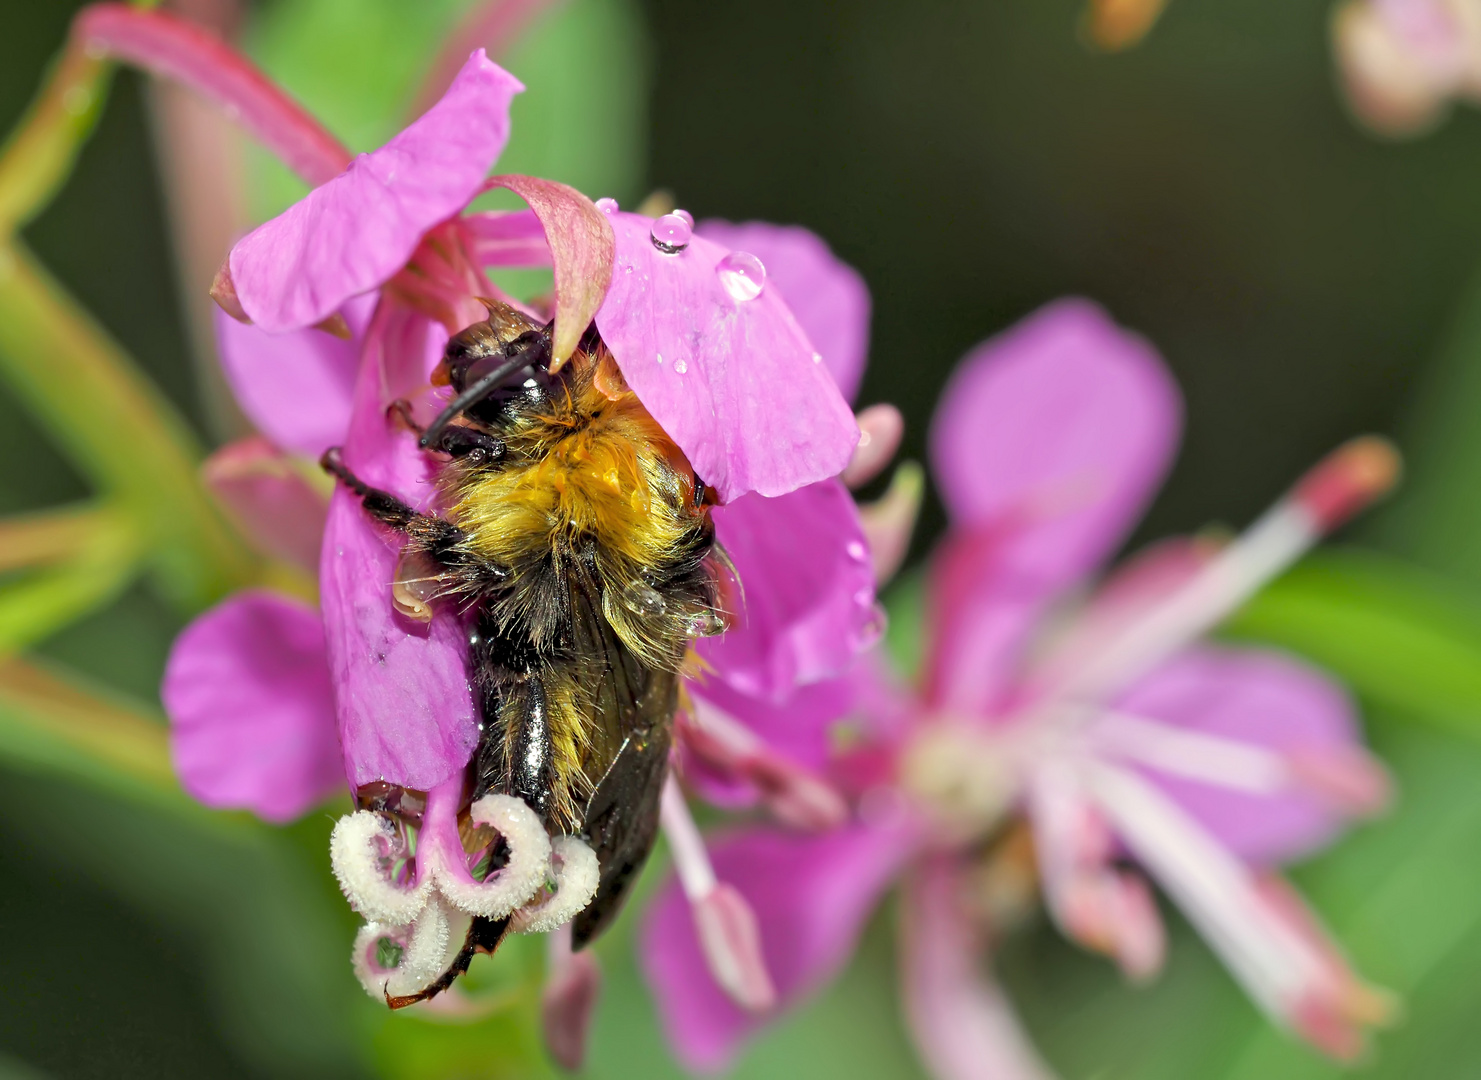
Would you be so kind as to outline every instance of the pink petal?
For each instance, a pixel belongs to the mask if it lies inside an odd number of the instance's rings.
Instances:
[[[555,302],[551,371],[557,370],[571,355],[602,304],[611,279],[615,245],[614,231],[609,220],[588,198],[567,185],[530,176],[508,175],[493,178],[489,185],[507,188],[526,202],[540,222],[550,250],[554,274]]]
[[[527,267],[551,265],[552,257],[543,227],[533,211],[513,211],[470,213],[461,218],[465,233],[470,237],[474,256],[481,267]]]
[[[257,552],[294,564],[311,574],[317,573],[328,502],[323,492],[311,486],[301,470],[304,466],[291,460],[261,437],[249,437],[221,448],[202,465],[202,476],[207,486]]]
[[[857,653],[875,642],[882,627],[875,605],[873,568],[855,503],[839,481],[826,481],[771,499],[753,493],[714,510],[716,536],[736,568],[744,598],[734,626],[721,636],[700,641],[697,649],[719,680],[750,696],[782,702],[799,687],[830,678],[848,669]]]
[[[778,1009],[791,1009],[824,985],[845,966],[864,923],[885,888],[912,853],[912,843],[904,832],[856,826],[813,837],[755,831],[721,841],[711,849],[716,875],[739,891],[757,915],[765,959],[778,995]],[[681,1062],[695,1071],[716,1072],[727,1066],[741,1045],[766,1019],[739,1009],[713,981],[701,951],[688,902],[675,879],[668,880],[646,913],[640,944],[643,970],[658,1003],[664,1028]]]
[[[1319,789],[1301,782],[1300,769],[1347,763],[1354,769],[1377,769],[1363,750],[1352,702],[1325,674],[1289,658],[1269,651],[1203,647],[1183,653],[1140,682],[1116,706],[1122,712],[1159,721],[1183,730],[1215,736],[1270,751],[1295,763],[1294,785],[1271,793],[1244,792],[1153,769],[1144,775],[1180,804],[1191,817],[1242,858],[1260,864],[1286,861],[1326,846],[1339,831],[1343,817]]]
[[[354,378],[362,345],[360,339],[375,304],[373,295],[348,301],[343,312],[355,338],[347,341],[322,330],[311,328],[270,335],[259,326],[242,324],[218,307],[214,313],[218,350],[222,367],[236,399],[255,427],[280,447],[317,459],[327,447],[342,443],[348,430]]]
[[[478,192],[508,138],[510,101],[523,86],[479,51],[471,57],[443,99],[380,149],[358,156],[345,172],[319,187],[280,216],[254,230],[234,247],[229,258],[231,277],[243,309],[261,328],[273,332],[310,327],[334,313],[348,298],[378,288],[406,264],[426,231],[459,213]]]
[[[848,462],[859,434],[851,412],[776,288],[765,288],[751,299],[736,299],[716,273],[729,250],[698,236],[678,255],[663,254],[650,242],[651,219],[627,212],[609,216],[616,232],[617,258],[610,289],[595,321],[630,386],[723,503],[752,491],[773,497],[839,474]]]
[[[856,270],[837,259],[824,240],[803,227],[753,222],[735,224],[711,218],[696,225],[698,234],[730,250],[750,252],[760,258],[767,270],[768,283],[775,285],[837,384],[845,400],[854,400],[867,362],[871,302],[868,288]]]
[[[1007,524],[1034,530],[1035,542],[1021,554],[1020,572],[1067,581],[1090,570],[1121,542],[1170,467],[1180,428],[1180,395],[1155,351],[1144,339],[1120,329],[1096,306],[1084,300],[1064,300],[1048,305],[969,354],[947,385],[931,428],[932,468],[941,494],[957,527]]]
[[[1034,1050],[1000,987],[982,976],[984,940],[962,909],[960,894],[965,888],[949,861],[932,858],[907,883],[901,914],[900,962],[905,1013],[918,1051],[934,1080],[1052,1080],[1053,1075]]]
[[[933,632],[936,642],[929,682],[937,701],[984,709],[1000,697],[1028,630],[1036,623],[1044,605],[1113,552],[1144,507],[1170,464],[1180,425],[1178,392],[1156,354],[1145,341],[1116,327],[1098,307],[1080,299],[1054,302],[968,355],[947,386],[931,430],[931,453],[937,487],[950,512],[955,530],[935,571]]]
[[[193,797],[214,808],[247,808],[266,820],[282,823],[292,820],[344,789],[344,775],[335,730],[322,624],[312,608],[269,591],[238,594],[195,620],[176,638],[167,665],[160,693],[171,722],[171,756],[183,786]]]
[[[321,184],[340,173],[350,161],[350,153],[324,127],[245,58],[200,27],[162,11],[150,11],[119,3],[102,3],[86,6],[77,17],[74,31],[91,49],[138,66],[154,74],[176,80],[222,108],[309,184]]]
[[[478,721],[468,680],[466,631],[452,606],[440,605],[429,624],[415,622],[395,611],[390,589],[402,540],[370,521],[358,500],[341,487],[331,500],[321,567],[321,598],[346,771],[356,786],[382,779],[417,789],[433,788],[466,764],[478,739]],[[367,351],[356,390],[355,414],[344,450],[345,462],[366,482],[390,491],[420,509],[431,501],[430,458],[417,448],[415,437],[387,419],[386,409],[397,397],[409,397],[424,386],[446,340],[445,330],[398,307],[382,307],[367,337]]]

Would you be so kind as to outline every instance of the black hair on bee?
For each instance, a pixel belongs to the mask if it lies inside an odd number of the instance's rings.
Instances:
[[[706,491],[679,450],[631,393],[593,328],[559,373],[550,373],[551,332],[506,305],[488,302],[489,318],[451,337],[433,381],[451,385],[454,399],[421,434],[421,448],[438,455],[441,514],[425,514],[355,478],[334,448],[324,455],[323,466],[359,496],[368,515],[408,536],[407,555],[426,570],[423,595],[454,601],[469,619],[470,664],[483,731],[471,764],[470,804],[491,791],[518,797],[540,814],[549,830],[584,836],[598,857],[599,883],[594,899],[573,921],[573,945],[583,947],[612,921],[655,839],[682,673],[692,637],[724,628],[717,583],[724,557],[715,544]],[[396,1007],[429,997],[450,985],[478,951],[493,952],[508,922],[477,917],[450,971],[418,994],[387,1000]],[[385,784],[361,793],[362,807],[388,806]],[[410,424],[410,409],[398,402],[398,412]]]

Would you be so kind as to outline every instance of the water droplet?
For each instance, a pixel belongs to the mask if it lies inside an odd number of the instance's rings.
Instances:
[[[872,604],[866,620],[862,623],[854,635],[854,646],[856,650],[864,650],[875,646],[883,636],[887,626],[887,616],[882,606],[877,604]]]
[[[677,254],[686,248],[692,238],[692,219],[675,213],[668,213],[656,219],[650,230],[650,238],[655,248],[666,254]]]
[[[716,273],[728,294],[737,301],[743,302],[755,299],[763,291],[766,280],[766,270],[760,259],[748,252],[736,251],[727,255],[717,264]]]
[[[677,209],[673,211],[674,216],[682,218],[692,229],[694,224],[694,220],[692,216],[688,211],[681,209]]]
[[[594,205],[602,212],[609,215],[614,213],[619,209],[619,205],[616,199],[609,197],[604,197],[596,200]]]
[[[664,359],[661,353],[656,353],[656,359],[657,363],[661,365],[664,363]]]
[[[861,541],[855,540],[847,544],[846,551],[850,558],[857,562],[864,562],[868,560],[869,554],[867,546]]]
[[[822,353],[814,352],[812,357],[814,364],[820,364],[823,360]]]
[[[680,358],[674,362],[673,368],[675,372],[681,375],[687,373],[687,364],[684,359]]]
[[[872,586],[864,586],[856,591],[853,598],[857,606],[862,608],[871,606],[874,602],[875,598],[875,593]]]
[[[688,622],[686,628],[689,636],[714,636],[724,632],[727,628],[727,621],[720,613],[713,611],[708,611],[692,617]]]
[[[667,603],[664,597],[656,590],[644,584],[637,584],[628,589],[626,599],[630,610],[640,615],[655,617],[663,615],[667,609]]]
[[[622,267],[625,274],[632,274],[634,271],[634,266],[631,264],[626,264]]]

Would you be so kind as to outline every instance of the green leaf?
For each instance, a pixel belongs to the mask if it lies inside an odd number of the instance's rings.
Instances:
[[[1230,635],[1275,643],[1299,652],[1343,678],[1366,698],[1475,735],[1481,735],[1481,609],[1464,590],[1398,560],[1373,553],[1351,550],[1322,552],[1311,557],[1258,595],[1223,628]]]

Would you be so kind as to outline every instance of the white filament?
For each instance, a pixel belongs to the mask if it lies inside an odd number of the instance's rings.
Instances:
[[[701,835],[687,807],[682,791],[671,774],[665,782],[661,798],[661,825],[669,846],[676,873],[687,898],[693,903],[700,901],[716,889],[716,877]]]

